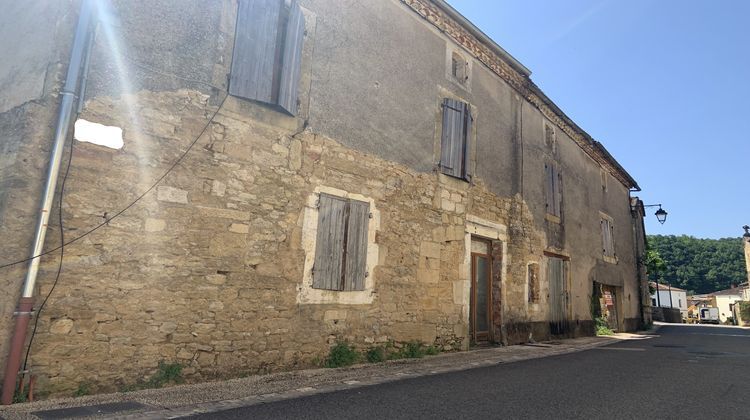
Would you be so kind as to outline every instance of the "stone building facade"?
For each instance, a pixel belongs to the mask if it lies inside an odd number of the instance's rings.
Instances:
[[[630,193],[639,186],[604,148],[574,123],[532,83],[529,71],[441,0],[387,0],[368,2],[329,0],[233,0],[191,1],[157,0],[144,7],[129,1],[113,1],[110,10],[99,10],[79,119],[121,129],[123,147],[113,148],[73,139],[67,143],[63,165],[70,159],[61,206],[53,208],[45,249],[60,244],[59,208],[66,241],[86,234],[64,248],[61,276],[55,285],[60,252],[42,256],[35,307],[49,294],[30,347],[29,364],[41,392],[68,394],[84,383],[99,391],[115,390],[149,376],[161,361],[181,364],[190,381],[310,366],[325,355],[333,342],[343,339],[361,348],[390,342],[422,341],[448,350],[464,350],[476,343],[514,344],[553,336],[593,335],[592,300],[605,290],[617,312],[616,328],[633,331],[641,322],[646,295],[640,266],[642,211],[632,211]],[[4,238],[0,262],[13,262],[28,257],[61,89],[80,1],[56,0],[9,6],[0,29],[4,39],[19,42],[32,36],[34,48],[1,47],[13,60],[0,64],[0,133],[0,235]],[[271,19],[278,53],[269,59],[269,92],[253,91],[263,71],[238,67],[260,53],[242,40],[248,19],[260,19],[258,4],[281,11]],[[3,360],[7,353],[11,323],[26,267],[21,263],[0,269],[0,280],[7,293],[0,302]]]

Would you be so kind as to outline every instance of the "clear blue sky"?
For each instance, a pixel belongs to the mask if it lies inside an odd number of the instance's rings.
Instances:
[[[450,4],[532,71],[532,80],[574,121],[607,148],[638,182],[643,190],[639,195],[647,204],[662,203],[669,214],[666,224],[660,226],[650,208],[646,227],[649,234],[684,234],[706,238],[737,237],[742,235],[741,225],[750,224],[750,90],[750,0],[567,0],[448,0]]]

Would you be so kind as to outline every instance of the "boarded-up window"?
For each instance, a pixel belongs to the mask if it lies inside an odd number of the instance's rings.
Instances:
[[[601,230],[603,253],[604,256],[614,258],[616,257],[615,249],[614,236],[614,228],[612,220],[611,220],[602,216],[601,221]]]
[[[528,265],[528,303],[538,303],[540,299],[539,269],[539,263],[533,263]]]
[[[562,176],[561,172],[556,164],[550,162],[545,164],[545,191],[546,213],[558,217],[562,217],[562,203],[563,199]]]
[[[313,270],[313,288],[320,289],[342,291],[362,291],[365,287],[368,225],[369,221],[369,203],[341,198],[321,193],[319,201],[315,259]]]
[[[235,96],[279,106],[294,116],[297,112],[297,100],[300,72],[301,50],[304,32],[304,18],[297,0],[288,1],[282,0],[239,0],[233,57],[229,88],[229,93]]]
[[[461,101],[445,98],[442,105],[442,120],[441,153],[440,166],[442,173],[455,177],[470,180],[469,165],[469,140],[471,136],[472,117],[469,104]]]
[[[453,52],[451,56],[451,74],[460,84],[465,84],[468,79],[468,64],[464,58],[460,54]]]

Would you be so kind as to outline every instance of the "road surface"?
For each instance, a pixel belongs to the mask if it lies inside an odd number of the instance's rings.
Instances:
[[[416,378],[343,391],[245,407],[191,417],[195,419],[360,419],[489,418],[568,419],[591,418],[626,419],[641,418],[750,419],[750,330],[729,326],[662,326],[655,336],[621,342],[583,352]]]

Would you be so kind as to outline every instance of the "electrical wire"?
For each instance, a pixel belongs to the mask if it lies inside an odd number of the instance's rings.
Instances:
[[[61,245],[33,256],[20,260],[0,265],[0,269],[27,262],[31,260],[54,252],[66,246],[76,242],[103,227],[107,225],[112,220],[118,217],[127,211],[136,204],[148,194],[181,163],[194,146],[207,130],[210,126],[216,116],[223,106],[229,94],[225,94],[223,98],[203,128],[185,150],[153,184],[126,206],[104,221],[78,236],[66,242],[61,243]]]
[[[26,371],[31,348],[33,342],[36,334],[40,315],[48,300],[52,294],[60,279],[63,265],[65,241],[64,240],[63,209],[63,202],[65,187],[73,158],[73,151],[74,145],[71,140],[68,160],[61,184],[58,201],[59,205],[58,211],[58,215],[60,238],[60,254],[58,266],[55,278],[49,291],[36,311],[34,325],[29,339],[23,364],[21,370]]]

